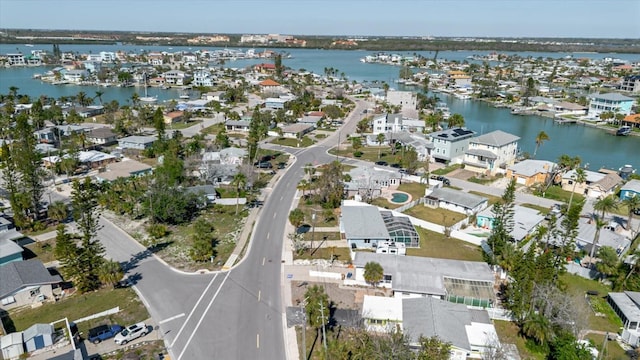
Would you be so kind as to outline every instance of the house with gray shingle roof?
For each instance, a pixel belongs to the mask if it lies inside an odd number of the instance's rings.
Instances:
[[[516,178],[516,183],[529,187],[538,184],[545,184],[556,167],[556,164],[550,161],[527,159],[508,167],[507,170],[506,177],[510,179]]]
[[[449,188],[436,188],[432,190],[428,189],[427,188],[424,205],[429,207],[436,208],[442,208],[468,215],[472,215],[484,209],[488,206],[488,199],[477,195]]]
[[[627,343],[632,346],[637,347],[640,343],[640,292],[624,291],[626,292],[612,292],[608,294],[607,299],[608,302],[615,312],[623,322],[623,329],[621,337]]]
[[[468,150],[464,153],[464,159],[465,169],[489,175],[494,175],[497,173],[505,173],[508,166],[514,165],[517,154],[517,149],[519,137],[499,130],[498,130],[473,138],[469,142]]]
[[[62,282],[60,275],[51,275],[39,259],[13,262],[0,267],[0,308],[5,310],[19,306],[28,305],[48,299],[53,299],[53,285]]]

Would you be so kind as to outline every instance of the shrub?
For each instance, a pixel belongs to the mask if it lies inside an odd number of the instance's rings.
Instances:
[[[362,156],[364,154],[360,151],[357,151],[353,153],[354,157],[357,157],[358,158]]]
[[[156,224],[151,224],[147,226],[147,232],[151,237],[155,239],[159,239],[165,236],[169,233],[168,227],[166,225],[158,223],[154,223]]]

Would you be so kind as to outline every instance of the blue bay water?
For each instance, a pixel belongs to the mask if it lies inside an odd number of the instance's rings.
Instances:
[[[509,110],[494,108],[482,102],[458,99],[442,94],[437,95],[448,104],[452,113],[461,113],[465,118],[466,126],[480,134],[499,129],[521,137],[519,144],[522,152],[534,153],[536,135],[543,129],[551,138],[539,148],[536,158],[554,161],[561,155],[580,156],[584,164],[589,164],[589,169],[596,170],[601,167],[617,169],[626,163],[640,169],[640,137],[615,137],[604,131],[579,125],[559,125],[549,118],[512,115]],[[391,65],[361,63],[360,59],[373,52],[362,51],[301,49],[284,49],[292,58],[283,59],[283,64],[295,70],[304,69],[322,75],[325,68],[338,69],[338,76],[342,73],[351,81],[364,82],[384,81],[395,87],[400,68]],[[50,68],[39,67],[35,68],[0,68],[0,93],[7,93],[10,86],[18,86],[19,92],[34,97],[45,95],[56,98],[62,96],[73,96],[82,90],[89,96],[94,96],[97,90],[104,92],[103,101],[117,100],[121,104],[128,104],[134,92],[143,97],[144,92],[142,88],[93,87],[89,86],[51,85],[32,78],[35,73],[44,73]],[[115,45],[59,45],[63,52],[69,51],[85,54],[103,51],[121,51],[137,53],[144,51],[165,51],[170,52],[221,49],[212,47],[182,47]],[[560,53],[519,52],[518,55],[525,57],[561,58],[570,55],[576,58],[602,59],[608,57],[640,62],[640,54]],[[32,50],[39,49],[51,51],[53,45],[36,45],[29,47],[24,45],[0,44],[0,54],[20,52],[27,54]],[[437,54],[438,59],[463,61],[470,55],[487,55],[488,51],[442,51]],[[179,98],[179,90],[169,89],[149,88],[148,93],[162,101]],[[225,62],[225,67],[240,68],[263,62],[273,62],[269,59],[249,59]],[[435,56],[434,52],[421,51],[416,53],[431,59]],[[415,52],[397,52],[409,55]]]

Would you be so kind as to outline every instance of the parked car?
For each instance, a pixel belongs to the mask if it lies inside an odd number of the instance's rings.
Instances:
[[[141,322],[136,324],[128,326],[115,336],[114,342],[119,345],[124,345],[129,342],[145,335],[148,333],[147,325],[143,322]]]
[[[383,166],[387,166],[389,164],[385,161],[378,161],[374,163],[377,165]]]
[[[88,341],[92,343],[97,344],[114,336],[123,330],[120,325],[100,325],[89,330],[88,337]]]
[[[431,175],[430,178],[431,179],[437,180],[442,182],[445,186],[450,186],[450,180],[443,176],[439,175]]]
[[[278,169],[284,169],[286,166],[287,165],[286,162],[279,162],[278,165]]]
[[[257,166],[258,168],[265,169],[270,169],[274,166],[270,163],[272,162],[260,162]]]

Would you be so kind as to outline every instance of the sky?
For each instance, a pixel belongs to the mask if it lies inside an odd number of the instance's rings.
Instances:
[[[176,0],[0,0],[0,28],[96,30],[189,32],[194,33],[261,34],[270,33],[302,35],[440,36],[465,37],[567,37],[590,38],[640,38],[640,0],[437,0]]]

